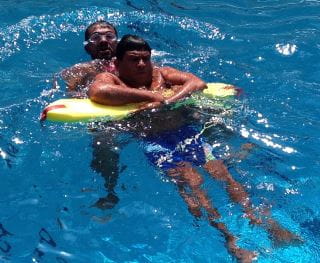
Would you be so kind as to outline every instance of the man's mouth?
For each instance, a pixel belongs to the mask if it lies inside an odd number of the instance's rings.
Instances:
[[[139,71],[137,71],[137,74],[142,75],[148,74],[147,73],[147,71],[143,70]]]
[[[99,53],[111,53],[111,50],[107,48],[108,49],[101,49],[100,48]]]
[[[111,50],[107,49],[105,50],[99,50],[98,53],[101,58],[108,58],[112,56],[112,54]]]

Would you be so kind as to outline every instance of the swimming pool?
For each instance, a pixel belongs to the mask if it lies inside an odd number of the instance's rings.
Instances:
[[[220,126],[206,131],[217,154],[226,159],[244,143],[253,143],[258,146],[245,160],[231,159],[228,163],[230,173],[245,186],[256,207],[271,206],[272,216],[305,240],[304,244],[299,246],[274,247],[262,229],[249,226],[238,207],[229,200],[221,183],[206,178],[205,187],[229,228],[239,237],[238,245],[259,252],[259,262],[318,262],[320,232],[318,172],[320,167],[319,136],[320,132],[319,111],[319,51],[320,3],[316,1],[189,1],[121,0],[112,2],[93,0],[85,3],[68,1],[24,1],[0,1],[0,71],[2,92],[0,108],[0,154],[1,158],[0,213],[0,262],[233,262],[232,258],[225,248],[223,237],[204,220],[197,220],[192,217],[179,195],[175,185],[151,166],[143,153],[141,140],[124,134],[120,139],[123,146],[119,151],[122,171],[118,180],[116,191],[120,201],[113,209],[103,210],[93,206],[97,199],[105,194],[103,178],[91,169],[92,149],[92,137],[85,124],[40,124],[38,119],[41,109],[48,103],[64,95],[64,87],[55,93],[51,92],[53,75],[66,67],[89,59],[83,49],[83,31],[86,25],[100,17],[104,17],[118,27],[120,35],[133,32],[146,38],[155,50],[155,61],[195,73],[208,82],[227,82],[242,88],[245,94],[234,118],[217,118]]]

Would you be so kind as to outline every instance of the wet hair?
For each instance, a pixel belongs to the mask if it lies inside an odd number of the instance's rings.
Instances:
[[[90,37],[90,32],[91,28],[92,28],[97,25],[99,25],[103,27],[109,27],[113,29],[117,37],[118,37],[118,33],[114,25],[110,23],[103,20],[98,20],[100,21],[97,21],[91,24],[86,28],[85,33],[85,41],[87,41]]]
[[[140,51],[147,51],[151,52],[151,49],[148,43],[142,38],[138,36],[134,35],[126,34],[128,35],[124,35],[120,41],[117,46],[116,53],[116,58],[120,60],[123,58],[126,51],[135,51],[133,50]]]

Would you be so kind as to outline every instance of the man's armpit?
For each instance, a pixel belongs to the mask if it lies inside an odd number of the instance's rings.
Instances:
[[[161,70],[161,71],[163,78],[164,76],[165,81],[170,83],[173,85],[182,85],[190,78],[189,73],[183,72],[173,68],[169,67],[166,67]]]

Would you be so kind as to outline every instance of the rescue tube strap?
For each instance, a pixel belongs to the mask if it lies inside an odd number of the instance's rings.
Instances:
[[[45,108],[42,112],[40,116],[40,121],[42,121],[46,120],[47,116],[47,114],[49,111],[61,108],[66,108],[66,106],[62,104],[58,105],[52,105]]]

